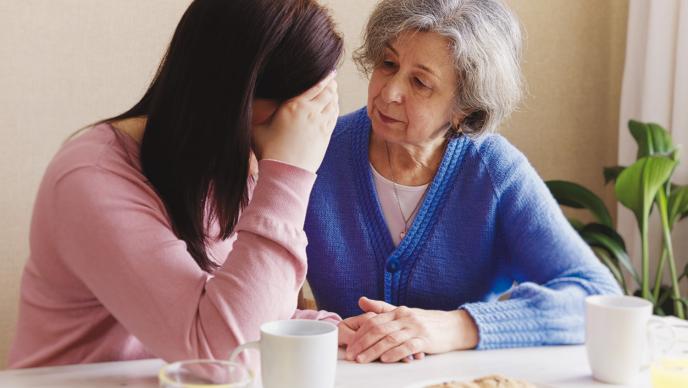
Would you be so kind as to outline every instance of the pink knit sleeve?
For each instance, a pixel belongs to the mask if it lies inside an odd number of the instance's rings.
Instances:
[[[154,354],[167,360],[203,358],[226,358],[235,345],[259,338],[259,326],[266,321],[290,318],[295,312],[298,292],[303,283],[306,270],[306,239],[303,226],[309,194],[316,176],[306,171],[274,161],[260,161],[260,176],[250,203],[244,210],[236,227],[237,237],[223,266],[212,276],[200,270],[186,249],[185,243],[176,237],[154,197],[139,182],[96,167],[81,168],[68,173],[55,184],[54,208],[57,249],[65,264],[93,293],[101,304]]]
[[[323,310],[318,311],[314,310],[298,310],[298,308],[292,317],[292,319],[302,319],[317,320],[326,321],[338,325],[342,318],[337,314]]]

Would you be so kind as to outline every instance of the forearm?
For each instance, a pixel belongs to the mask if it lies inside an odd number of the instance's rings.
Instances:
[[[514,288],[509,300],[502,301],[470,303],[462,306],[473,318],[478,328],[479,338],[477,349],[483,349],[583,343],[584,338],[584,301],[587,296],[600,293],[611,294],[620,292],[617,285],[603,277],[594,281],[574,277],[568,280],[564,276],[544,285],[524,283]]]
[[[190,255],[184,242],[173,233],[163,212],[158,210],[158,201],[141,186],[99,169],[81,169],[64,178],[56,189],[56,217],[61,223],[56,229],[57,253],[98,302],[154,355],[169,360],[196,358],[226,358],[233,347],[248,340],[258,339],[260,324],[270,320],[291,318],[295,310],[297,295],[306,274],[305,236],[303,225],[308,198],[315,175],[289,166],[261,162],[261,176],[250,204],[245,208],[236,228],[236,240],[222,267],[212,275],[201,270]],[[93,187],[123,187],[119,190],[96,191]]]
[[[294,314],[299,291],[305,281],[306,267],[305,247],[307,242],[303,229],[307,201],[314,175],[293,167],[270,161],[260,161],[261,174],[250,204],[245,210],[236,228],[237,238],[230,253],[223,266],[207,284],[203,302],[210,303],[221,316],[207,320],[204,326],[223,325],[225,340],[220,348],[214,344],[220,356],[236,345],[259,338],[259,326],[268,321],[291,318]],[[276,198],[280,198],[280,206],[275,206]]]

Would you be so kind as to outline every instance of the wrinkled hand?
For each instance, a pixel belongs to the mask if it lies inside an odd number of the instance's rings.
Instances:
[[[367,313],[346,319],[339,323],[339,346],[346,346],[348,350],[348,345],[352,343],[356,337],[356,332],[360,327],[364,323],[371,318],[377,315],[377,314],[368,311]],[[411,356],[404,357],[400,360],[406,362],[413,360],[419,360],[424,358],[425,354],[423,353],[416,353]],[[351,356],[350,358],[347,351],[347,359],[351,361],[355,359]],[[393,307],[390,311],[395,307],[388,305]]]
[[[356,332],[360,327],[360,325],[370,318],[371,318],[377,314],[371,313],[366,313],[361,315],[353,317],[348,318],[340,322],[338,326],[338,342],[339,346],[347,346],[352,343],[355,338]]]
[[[339,343],[346,346],[346,359],[364,363],[379,359],[383,362],[395,362],[408,359],[410,355],[418,359],[425,353],[431,354],[447,352],[454,350],[475,348],[478,341],[478,330],[473,320],[468,313],[462,310],[449,311],[427,310],[402,306],[398,307],[381,301],[372,300],[362,297],[358,304],[365,313],[358,316],[349,318],[340,323]]]
[[[253,139],[257,154],[262,159],[274,159],[313,172],[319,168],[326,150],[339,113],[336,73],[333,72],[320,82],[300,95],[282,103],[268,123],[255,126],[253,130]]]

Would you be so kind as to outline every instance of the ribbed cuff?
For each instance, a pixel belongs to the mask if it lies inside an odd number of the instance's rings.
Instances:
[[[473,318],[478,327],[479,335],[479,342],[476,349],[490,349],[516,347],[538,346],[544,344],[546,333],[541,320],[540,311],[530,306],[527,300],[508,300],[496,302],[482,302],[466,304],[460,307],[468,312]]]

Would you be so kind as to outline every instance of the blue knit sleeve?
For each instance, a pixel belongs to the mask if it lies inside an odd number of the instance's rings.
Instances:
[[[584,339],[584,300],[586,296],[596,294],[617,294],[621,291],[608,269],[602,265],[591,250],[570,225],[544,183],[522,154],[501,137],[496,136],[482,144],[483,159],[491,176],[497,198],[497,245],[517,285],[512,289],[509,299],[502,301],[471,303],[461,306],[471,314],[479,329],[479,349],[583,343]]]

